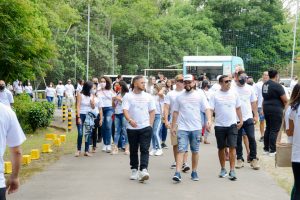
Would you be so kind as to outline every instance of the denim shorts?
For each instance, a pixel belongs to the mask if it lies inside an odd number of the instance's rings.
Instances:
[[[264,121],[265,119],[264,115],[260,114],[262,113],[262,108],[258,108],[259,120],[260,121]]]
[[[190,148],[192,153],[197,153],[199,150],[200,142],[201,130],[190,131],[178,130],[177,134],[178,144],[178,152],[182,153],[188,151],[188,146],[190,143]]]
[[[227,147],[235,148],[237,145],[237,141],[238,131],[237,126],[238,125],[234,124],[229,127],[225,127],[215,126],[215,134],[217,142],[218,149],[223,149]]]

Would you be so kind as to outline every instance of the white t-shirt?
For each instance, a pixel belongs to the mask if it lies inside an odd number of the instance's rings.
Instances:
[[[64,96],[65,88],[65,86],[61,84],[62,85],[57,85],[56,88],[56,92],[58,96]]]
[[[46,96],[53,97],[54,97],[56,92],[54,88],[52,87],[47,87],[45,91],[46,92]]]
[[[257,83],[256,83],[254,87],[254,90],[256,94],[258,101],[258,108],[262,108],[263,98],[262,94],[262,90],[263,82],[261,81]]]
[[[69,98],[74,96],[74,94],[75,90],[73,85],[71,84],[66,84],[65,87],[65,91],[66,97],[68,97]]]
[[[23,93],[24,89],[25,88],[21,85],[17,85],[15,88],[15,90],[16,94],[20,94]]]
[[[12,94],[9,90],[5,88],[3,91],[0,91],[0,103],[2,103],[10,107],[10,104],[13,103],[14,103],[13,95]]]
[[[290,119],[293,120],[294,126],[293,140],[292,145],[292,152],[291,161],[294,162],[300,163],[300,105],[297,110],[292,110],[290,114]]]
[[[29,86],[25,86],[25,92],[28,94],[32,94],[32,90],[33,90],[31,85]]]
[[[83,86],[79,84],[77,84],[77,88],[76,89],[77,93],[80,93],[82,90]]]
[[[289,130],[289,120],[290,114],[292,110],[291,111],[291,106],[288,106],[288,107],[285,112],[285,126],[286,130]],[[288,136],[288,143],[292,143],[293,137],[294,136]]]
[[[99,97],[101,98],[103,103],[103,107],[112,107],[112,101],[113,97],[117,96],[116,95],[114,91],[110,90],[101,90],[99,93]]]
[[[92,112],[98,115],[99,113],[99,109],[103,107],[103,104],[101,98],[97,97],[96,96],[94,100],[95,102],[95,107],[96,108],[92,109]]]
[[[127,93],[123,98],[123,102],[122,105],[123,110],[128,110],[130,117],[137,123],[137,127],[136,128],[132,127],[128,122],[127,124],[127,128],[130,129],[142,129],[146,127],[150,126],[150,117],[149,112],[155,110],[155,103],[151,95],[142,91],[140,94],[136,94],[133,92],[129,92],[131,93]]]
[[[210,104],[210,108],[215,111],[215,126],[228,127],[229,127],[233,124],[237,124],[236,113],[236,108],[240,107],[241,103],[239,98],[235,91],[231,90],[225,92],[220,90],[219,90],[211,96],[209,104]]]
[[[191,131],[200,130],[202,129],[201,112],[205,112],[206,109],[209,109],[209,105],[207,99],[199,92],[194,90],[189,92],[185,92],[177,96],[174,106],[174,111],[180,112],[177,121],[178,126],[178,130]]]
[[[163,112],[162,110],[164,102],[164,98],[161,98],[157,95],[152,95],[153,99],[154,99],[156,108],[155,109],[155,114],[162,114]]]
[[[245,121],[251,118],[253,118],[251,103],[257,101],[257,97],[252,88],[253,87],[246,84],[242,87],[236,86],[232,88],[239,96],[241,103],[241,109],[243,121]],[[237,115],[237,119],[239,122],[239,119]]]
[[[221,89],[221,85],[219,83],[215,83],[215,85],[214,83],[210,89],[211,93],[214,93],[220,90]]]
[[[123,112],[122,106],[122,102],[118,101],[120,100],[116,100],[114,101],[115,107],[115,114],[122,114]],[[121,93],[117,93],[119,94],[115,94],[117,95],[115,96],[122,97]]]
[[[171,91],[166,95],[164,100],[164,104],[168,104],[169,105],[169,109],[171,118],[170,122],[172,119],[172,115],[174,111],[174,104],[177,97],[179,95],[185,92],[185,90],[180,91],[174,90]]]
[[[206,98],[209,103],[209,99],[210,99],[212,94],[211,91],[208,90],[208,91],[202,89],[198,89],[200,90],[197,90],[200,94]]]
[[[1,109],[0,116],[0,188],[4,188],[5,186],[4,171],[4,162],[3,157],[6,149],[6,145],[8,145],[8,147],[15,147],[21,145],[26,139],[21,127],[15,114],[11,109],[4,105],[4,104],[0,103],[0,111]]]

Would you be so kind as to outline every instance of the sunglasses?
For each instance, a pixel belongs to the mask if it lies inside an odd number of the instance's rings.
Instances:
[[[191,84],[193,82],[189,81],[184,81],[185,84]]]
[[[227,84],[227,83],[231,83],[231,80],[225,80],[227,81],[222,81]]]
[[[176,82],[183,83],[183,80],[176,80]]]

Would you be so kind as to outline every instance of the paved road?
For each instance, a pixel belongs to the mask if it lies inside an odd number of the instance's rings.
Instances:
[[[98,151],[92,158],[82,157],[76,158],[72,155],[64,156],[57,162],[49,167],[43,172],[34,176],[23,185],[21,187],[18,193],[9,196],[8,200],[94,200],[96,199],[121,200],[143,199],[143,200],[164,199],[185,200],[190,199],[195,200],[196,198],[204,200],[289,200],[288,194],[276,184],[270,175],[263,171],[254,171],[248,165],[242,169],[237,171],[238,180],[235,183],[227,179],[221,179],[217,177],[219,169],[216,146],[212,136],[213,144],[200,146],[200,163],[198,172],[200,177],[200,181],[194,182],[190,180],[190,173],[184,174],[182,183],[178,184],[174,184],[171,179],[174,172],[169,167],[173,160],[171,149],[165,150],[163,156],[159,157],[151,157],[149,166],[150,178],[148,182],[143,184],[129,180],[130,171],[129,166],[129,157],[122,154],[112,156],[112,155]]]

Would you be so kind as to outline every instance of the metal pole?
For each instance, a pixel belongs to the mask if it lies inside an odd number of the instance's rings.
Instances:
[[[88,71],[89,67],[89,48],[90,40],[89,42],[90,38],[90,2],[88,5],[88,30],[87,45],[87,56],[86,71],[86,81],[88,81],[88,77],[89,73]]]
[[[291,71],[291,78],[293,78],[294,74],[294,65],[295,55],[296,39],[297,26],[298,20],[299,3],[299,0],[297,0],[296,11],[296,18],[294,26],[294,32],[293,45],[292,56]]]
[[[235,50],[235,54],[237,57],[238,50],[236,45]]]
[[[150,68],[150,40],[148,40],[148,68]]]
[[[198,49],[199,47],[197,45],[197,51],[196,55],[198,56]]]
[[[75,60],[74,61],[75,67],[74,65],[75,69],[75,80],[77,80],[77,78],[76,75],[77,77],[76,71],[77,73],[76,69],[77,71],[76,67],[77,68],[76,64],[78,63],[76,63],[77,57],[77,27],[75,30],[75,47],[74,58]]]
[[[112,35],[112,66],[113,74],[112,72],[113,76],[115,73],[115,69],[114,56],[114,35]]]

